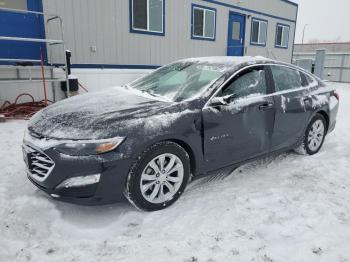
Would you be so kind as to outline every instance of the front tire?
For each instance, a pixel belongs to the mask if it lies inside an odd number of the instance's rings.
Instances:
[[[190,176],[190,161],[188,153],[179,145],[170,141],[164,141],[155,144],[145,150],[133,164],[129,172],[124,195],[133,205],[139,209],[147,211],[152,211],[164,209],[174,203],[182,194],[186,186]]]
[[[324,117],[320,114],[316,114],[311,120],[309,124],[306,129],[305,133],[303,137],[302,144],[297,148],[295,150],[297,153],[311,155],[318,153],[322,146],[323,145],[326,134],[326,121]]]

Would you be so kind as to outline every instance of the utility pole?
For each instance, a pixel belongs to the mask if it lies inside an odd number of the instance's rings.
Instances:
[[[302,40],[302,44],[304,44],[304,42],[305,30],[308,25],[309,24],[305,24],[303,29]]]

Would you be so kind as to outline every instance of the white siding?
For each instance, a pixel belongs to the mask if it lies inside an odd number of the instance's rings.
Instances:
[[[284,61],[291,62],[295,23],[231,7],[215,4],[209,1],[197,0],[165,0],[165,36],[160,36],[130,33],[129,16],[129,0],[105,0],[101,1],[91,0],[43,0],[45,12],[58,14],[62,16],[65,24],[65,39],[68,47],[73,53],[72,62],[76,64],[109,64],[132,65],[162,65],[181,58],[200,56],[226,55],[228,22],[229,10],[247,15],[246,24],[245,45],[246,55],[260,55]],[[217,9],[216,41],[195,40],[191,39],[191,3],[211,7]],[[296,20],[297,7],[280,0],[246,0],[236,7],[252,9],[264,13],[285,18],[292,21]],[[250,45],[251,16],[268,20],[268,34],[266,47],[258,47]],[[274,48],[276,27],[277,22],[290,25],[289,49]],[[234,1],[226,0],[221,0],[222,3],[232,5]],[[91,52],[91,46],[96,46],[97,52]],[[46,37],[53,38],[51,33]],[[58,61],[56,52],[56,57],[53,62]]]

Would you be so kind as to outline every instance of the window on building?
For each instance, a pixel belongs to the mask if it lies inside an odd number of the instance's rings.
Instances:
[[[192,38],[197,39],[211,40],[215,40],[216,20],[216,10],[211,8],[203,7],[195,5],[192,5]]]
[[[23,10],[27,10],[27,0],[0,0],[0,7],[5,8],[18,9]]]
[[[275,46],[278,47],[284,48],[288,48],[289,36],[290,27],[287,25],[277,24],[276,31],[276,41]]]
[[[157,34],[164,35],[164,18],[163,20],[164,12],[164,0],[131,0],[132,7],[132,21],[131,28],[133,32]]]
[[[302,87],[302,80],[299,72],[293,69],[285,67],[277,66],[271,66],[272,73],[275,85],[276,92],[277,91],[283,91]]]
[[[267,21],[254,18],[252,19],[251,34],[251,44],[254,45],[259,45],[264,46],[266,45],[267,37],[267,25],[268,25]]]

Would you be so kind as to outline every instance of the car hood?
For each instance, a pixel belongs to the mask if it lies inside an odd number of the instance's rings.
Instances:
[[[113,88],[100,92],[91,93],[70,98],[56,103],[38,112],[30,121],[28,127],[29,131],[36,136],[49,138],[78,140],[76,139],[100,139],[109,138],[117,136],[126,136],[133,132],[141,132],[150,134],[156,132],[169,126],[173,120],[183,113],[177,103],[161,101],[151,96],[138,93],[134,90],[129,90],[121,88]]]

